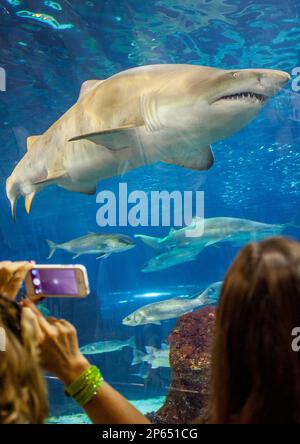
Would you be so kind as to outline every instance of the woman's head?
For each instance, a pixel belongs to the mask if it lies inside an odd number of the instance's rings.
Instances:
[[[0,351],[0,424],[8,424],[16,423],[20,424],[29,423],[42,423],[46,417],[48,411],[46,391],[38,360],[36,330],[28,309],[21,310],[18,305],[10,301],[1,298],[0,305],[0,326],[5,334],[5,351]]]
[[[254,423],[275,423],[300,422],[300,355],[292,350],[292,329],[300,326],[300,244],[286,238],[271,238],[260,243],[249,244],[240,252],[226,275],[221,293],[217,316],[212,362],[212,394],[210,407],[212,420],[219,423],[235,422]]]

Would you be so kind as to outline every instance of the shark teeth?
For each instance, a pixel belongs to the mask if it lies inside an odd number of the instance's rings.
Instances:
[[[242,93],[238,93],[230,95],[223,96],[216,101],[223,100],[245,100],[258,101],[262,103],[265,102],[266,98],[267,97],[261,94],[250,92],[240,92]]]

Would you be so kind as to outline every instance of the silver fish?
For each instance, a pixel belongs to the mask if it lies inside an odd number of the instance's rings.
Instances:
[[[48,259],[52,257],[54,253],[57,249],[61,249],[71,253],[75,253],[74,259],[84,254],[95,254],[100,255],[96,258],[107,258],[111,254],[126,251],[134,247],[135,245],[132,239],[128,236],[121,234],[105,234],[89,233],[89,234],[72,240],[61,244],[55,244],[53,241],[47,240],[50,250]]]
[[[193,297],[184,296],[173,298],[158,302],[148,304],[135,311],[122,320],[123,325],[131,326],[135,326],[147,324],[156,324],[160,325],[161,321],[176,318],[188,313],[201,306],[210,304],[214,304],[218,301],[219,293],[223,282],[215,282],[208,287],[205,291]]]
[[[131,366],[132,365],[137,365],[143,362],[146,362],[151,365],[152,368],[166,367],[170,367],[169,354],[170,356],[170,347],[166,344],[162,344],[160,349],[150,346],[145,347],[147,353],[143,353],[142,351],[138,350],[133,351],[134,354]]]
[[[130,347],[134,349],[136,348],[135,339],[136,338],[132,337],[126,340],[120,340],[102,341],[89,344],[85,345],[80,348],[81,353],[85,355],[90,355],[106,353],[117,351],[122,349],[126,347]]]
[[[33,199],[38,192],[47,186],[54,184],[71,191],[94,195],[97,182],[149,163],[163,161],[198,170],[207,170],[213,165],[214,159],[210,145],[231,135],[249,123],[290,78],[289,74],[282,71],[263,69],[226,70],[209,67],[181,64],[163,64],[144,66],[130,69],[103,80],[91,80],[83,83],[78,101],[42,135],[32,136],[27,139],[27,152],[19,162],[6,182],[6,190],[14,219],[16,200],[24,195],[26,210],[29,214]]]

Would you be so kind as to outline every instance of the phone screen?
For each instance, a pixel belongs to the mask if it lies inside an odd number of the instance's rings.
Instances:
[[[39,294],[48,295],[76,295],[79,293],[78,288],[76,276],[76,271],[71,269],[52,269],[32,269],[31,272],[32,281],[35,295],[41,295]]]

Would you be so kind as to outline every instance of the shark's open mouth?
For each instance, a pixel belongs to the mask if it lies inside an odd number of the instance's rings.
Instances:
[[[250,92],[240,92],[242,93],[238,93],[230,95],[223,96],[217,99],[216,102],[217,102],[221,100],[237,100],[242,101],[240,100],[247,101],[252,101],[250,102],[258,101],[262,103],[264,103],[267,99],[267,97],[261,94]]]

